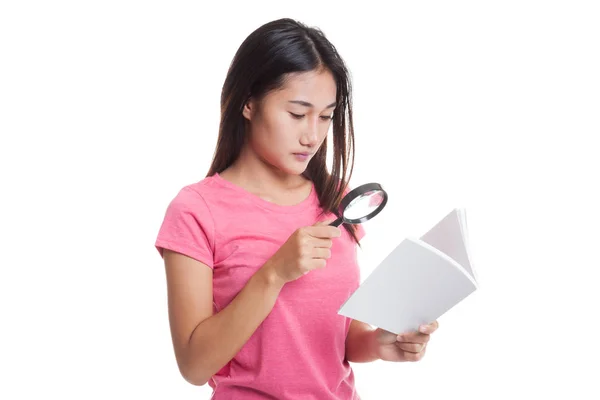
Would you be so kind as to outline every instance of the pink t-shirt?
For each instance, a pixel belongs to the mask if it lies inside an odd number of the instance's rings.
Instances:
[[[360,399],[355,390],[353,370],[345,358],[345,342],[350,322],[348,318],[337,314],[340,307],[358,286],[360,281],[356,255],[357,244],[342,226],[342,236],[333,240],[332,255],[324,269],[315,270],[283,287],[271,312],[235,357],[210,380],[209,384],[214,390],[213,399],[294,399],[342,400]],[[249,279],[280,247],[297,228],[314,224],[319,218],[320,208],[314,187],[309,197],[296,205],[282,206],[265,200],[224,179],[217,174],[182,188],[169,205],[155,244],[161,255],[163,247],[178,252],[200,261],[213,269],[214,312],[218,312],[228,305]],[[364,235],[363,228],[359,226],[358,239]],[[327,213],[322,219],[335,216]]]

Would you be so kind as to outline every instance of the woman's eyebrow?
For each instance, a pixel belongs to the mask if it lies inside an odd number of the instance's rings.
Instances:
[[[298,104],[303,106],[312,108],[314,105],[308,102],[299,100],[290,100],[289,102],[291,103]],[[334,102],[332,103],[326,107],[326,109],[335,107],[336,106],[336,102]]]

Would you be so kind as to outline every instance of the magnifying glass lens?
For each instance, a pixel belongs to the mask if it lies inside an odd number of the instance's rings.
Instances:
[[[385,207],[388,198],[387,194],[380,184],[376,183],[369,183],[360,186],[346,194],[341,201],[339,208],[338,218],[329,225],[338,226],[343,223],[356,224],[362,223],[374,217]]]
[[[357,220],[369,215],[379,208],[385,198],[380,190],[373,190],[363,194],[352,201],[344,210],[344,218],[348,220]]]

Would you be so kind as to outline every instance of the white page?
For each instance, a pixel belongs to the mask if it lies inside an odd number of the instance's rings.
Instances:
[[[475,282],[463,268],[450,258],[428,244],[417,239],[407,238],[396,247],[365,280],[340,309],[339,314],[382,328],[397,334],[418,329],[418,325],[432,322],[477,289]]]
[[[466,209],[457,209],[458,213],[461,224],[462,234],[464,242],[466,254],[471,271],[473,277],[475,281],[479,284],[476,269],[473,263],[473,260],[469,251],[470,250],[469,239],[469,232],[467,222]]]
[[[437,224],[421,237],[421,240],[436,248],[457,262],[476,280],[473,268],[470,261],[467,249],[466,226],[466,217],[463,209],[454,209],[441,220]]]

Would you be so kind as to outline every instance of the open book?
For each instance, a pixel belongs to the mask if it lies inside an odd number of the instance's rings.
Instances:
[[[468,246],[466,213],[464,209],[454,209],[419,239],[413,238],[406,238],[383,260],[341,307],[338,313],[397,334],[418,329],[419,325],[433,322],[476,290],[478,286],[475,273],[468,252]]]

